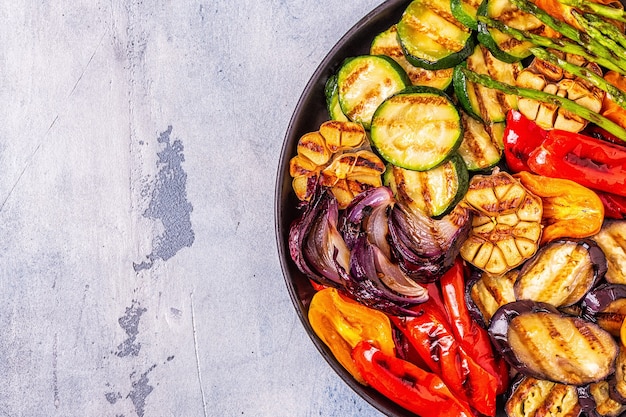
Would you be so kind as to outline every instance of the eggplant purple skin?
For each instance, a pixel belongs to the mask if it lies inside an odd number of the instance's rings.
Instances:
[[[495,348],[511,366],[521,373],[543,379],[543,375],[534,375],[523,362],[519,360],[508,343],[508,330],[510,321],[521,314],[542,312],[560,315],[562,314],[552,305],[545,303],[528,300],[522,300],[503,305],[499,308],[492,317],[488,330],[490,337]]]
[[[465,286],[465,300],[468,311],[472,319],[478,323],[482,327],[487,330],[488,324],[485,319],[481,311],[475,303],[472,298],[471,293],[472,289],[476,283],[481,279],[481,275],[482,271],[472,267],[470,275],[467,280]]]
[[[597,314],[604,310],[613,302],[617,300],[626,298],[626,285],[605,283],[605,284],[600,285],[588,292],[581,302],[582,314],[585,319],[595,322]]]
[[[570,239],[561,239],[549,243],[549,244],[543,247],[529,260],[523,264],[519,276],[524,278],[532,268],[540,261],[542,253],[549,250],[550,247],[561,244],[569,244],[573,243],[585,249],[588,255],[593,268],[593,275],[589,282],[585,283],[586,290],[585,294],[591,289],[595,287],[600,280],[604,278],[608,268],[607,260],[605,254],[596,242],[590,239],[578,239],[574,240]],[[573,305],[580,301],[586,295],[582,295],[581,297],[567,305]]]

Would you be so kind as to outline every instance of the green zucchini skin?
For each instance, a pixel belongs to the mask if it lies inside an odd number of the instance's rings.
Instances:
[[[342,112],[339,102],[338,96],[337,79],[337,75],[333,73],[328,79],[325,85],[325,93],[326,105],[329,116],[331,120],[344,121],[349,121],[348,117]]]
[[[459,154],[454,153],[445,163],[426,171],[416,171],[408,170],[389,164],[385,172],[383,180],[384,184],[392,190],[396,199],[412,210],[417,210],[431,217],[437,218],[446,215],[461,201],[468,189],[469,183],[469,173],[464,161]]]
[[[517,76],[523,69],[520,63],[507,63],[495,58],[488,48],[478,44],[473,54],[455,68],[453,76],[453,86],[455,94],[461,106],[469,115],[482,121],[486,124],[498,123],[504,121],[509,110],[517,108],[517,96],[507,95],[501,92],[478,85],[468,80],[462,69],[466,68],[478,73],[487,75],[496,80],[509,84],[514,84]]]
[[[397,32],[397,26],[393,25],[388,29],[376,35],[372,42],[370,49],[370,54],[375,55],[386,55],[393,59],[401,65],[407,74],[410,80],[412,85],[419,85],[428,86],[444,90],[450,86],[452,82],[452,74],[453,70],[449,68],[437,70],[430,70],[412,65],[406,58],[399,40]]]
[[[477,26],[477,38],[478,42],[488,48],[493,55],[495,57],[501,61],[509,63],[513,63],[518,62],[531,55],[529,48],[533,45],[528,43],[523,44],[506,35],[505,35],[494,29],[490,29],[485,23],[478,21]],[[490,0],[483,0],[477,11],[477,16],[488,16],[495,19],[499,17],[490,15],[488,7]],[[509,42],[516,45],[511,48],[504,48],[505,42]],[[499,36],[506,41],[498,42],[493,35]]]
[[[362,124],[365,129],[370,129],[372,116],[380,104],[387,98],[411,85],[409,78],[403,68],[390,57],[382,55],[363,55],[355,57],[347,58],[342,64],[337,74],[338,101],[342,112],[351,121]]]
[[[465,26],[453,17],[450,7],[450,0],[434,0],[427,2],[420,0],[413,0],[406,9],[397,25],[398,35],[405,57],[412,65],[427,69],[434,70],[454,67],[472,53],[476,41],[471,29]]]
[[[462,142],[457,152],[463,160],[469,171],[474,172],[480,172],[485,171],[495,166],[501,161],[503,149],[503,138],[505,123],[497,123],[486,125],[482,122],[462,112],[462,120],[464,128],[464,133]]]
[[[394,165],[407,169],[421,171],[429,170],[445,162],[460,145],[463,135],[463,128],[459,111],[450,97],[444,92],[438,89],[422,86],[414,86],[406,89],[385,100],[377,109],[372,119],[370,134],[371,141],[381,157]]]
[[[450,8],[453,16],[460,22],[464,25],[474,30],[478,30],[477,10],[480,5],[476,6],[471,1],[465,0],[450,0]]]

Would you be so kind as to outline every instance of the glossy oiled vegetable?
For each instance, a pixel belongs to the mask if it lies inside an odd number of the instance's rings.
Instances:
[[[545,416],[560,417],[578,417],[581,411],[576,387],[530,377],[524,377],[513,385],[512,393],[506,401],[505,410],[508,417],[541,417]]]
[[[468,188],[469,176],[465,163],[459,155],[453,155],[448,162],[426,171],[416,171],[404,169],[390,164],[385,173],[383,180],[385,184],[392,189],[397,200],[412,210],[420,211],[431,217],[439,216],[448,212],[463,198]]]
[[[419,282],[432,282],[440,278],[443,273],[451,267],[459,253],[460,244],[465,241],[470,225],[470,211],[461,205],[457,205],[454,210],[439,220],[433,219],[418,211],[414,212],[405,208],[400,204],[396,204],[391,211],[389,219],[389,231],[393,254],[407,274]]]
[[[618,351],[618,346],[612,335],[593,323],[580,318],[564,315],[549,304],[524,300],[508,304],[500,308],[493,316],[489,329],[491,337],[497,349],[515,369],[527,376],[578,386],[605,379],[614,371],[614,364]]]
[[[339,294],[335,288],[326,288],[316,293],[312,298],[308,313],[308,318],[311,326],[317,335],[329,348],[337,360],[361,383],[366,383],[358,370],[351,357],[352,350],[360,341],[367,340],[387,355],[394,355],[395,350],[390,321],[385,314],[373,309],[364,306]]]
[[[626,220],[607,220],[603,225],[600,231],[592,237],[603,251],[607,259],[608,265],[608,269],[605,277],[608,282],[616,284],[626,284]]]
[[[502,306],[516,300],[515,296],[514,285],[519,274],[519,270],[513,270],[501,275],[493,275],[486,272],[476,272],[468,284],[467,293],[467,303],[475,313],[476,319],[488,325],[494,313]]]
[[[450,97],[440,90],[428,87],[415,86],[408,88],[384,101],[377,109],[372,119],[371,132],[371,140],[373,145],[383,158],[394,165],[407,169],[416,170],[427,170],[435,167],[447,160],[460,144],[462,139],[462,126],[459,112]]]
[[[308,201],[311,197],[314,189],[318,182],[329,188],[338,201],[340,208],[345,208],[355,196],[367,189],[380,186],[382,182],[381,176],[385,169],[383,162],[370,149],[363,126],[355,123],[340,121],[328,121],[323,123],[317,131],[307,133],[300,138],[297,147],[297,155],[290,160],[290,174],[293,178],[292,185],[296,196],[301,200]]]
[[[619,336],[622,324],[626,318],[626,285],[616,284],[603,284],[590,291],[584,298],[581,303],[584,316],[596,322],[601,327],[615,336]]]
[[[526,188],[542,200],[543,211],[542,220],[543,230],[541,244],[563,237],[576,238],[582,238],[591,236],[599,232],[604,220],[604,207],[602,202],[595,192],[570,180],[535,175],[526,171],[514,175],[522,184]]]
[[[517,300],[530,300],[548,303],[557,307],[567,306],[577,303],[604,275],[607,269],[605,256],[601,249],[591,240],[570,241],[566,240],[553,242],[541,248],[534,257],[525,264],[520,272],[514,287],[515,296]]]
[[[502,274],[518,266],[536,252],[541,235],[542,201],[522,186],[520,182],[504,171],[487,176],[477,175],[472,178],[464,202],[474,213],[469,237],[463,244],[460,252],[463,258],[480,269],[493,274]]]
[[[387,98],[410,85],[410,81],[402,67],[389,57],[378,55],[364,55],[356,57],[349,58],[343,63],[337,75],[338,100],[342,111],[351,121],[361,124],[368,130],[372,117],[378,106]]]
[[[405,408],[424,417],[472,417],[474,414],[466,403],[459,401],[443,382],[438,375],[428,372],[405,360],[384,353],[369,343],[364,341],[358,344],[352,352],[353,359],[360,373],[372,387],[396,403]]]
[[[413,0],[405,10],[401,19],[397,25],[398,35],[406,57],[413,65],[429,69],[451,68],[467,57],[473,51],[474,39],[471,30],[459,22],[452,14],[450,0],[435,0],[429,1]]]
[[[435,70],[431,70],[415,66],[408,62],[406,58],[398,37],[397,30],[397,26],[394,25],[387,30],[381,33],[375,37],[370,48],[370,54],[375,55],[383,55],[388,56],[393,59],[404,69],[413,85],[428,86],[444,90],[449,86],[452,81],[453,68],[448,68]]]
[[[604,97],[603,91],[578,77],[573,77],[559,67],[550,62],[535,58],[532,63],[519,74],[515,82],[518,87],[535,89],[567,98],[580,105],[591,110],[596,113],[600,111]],[[586,125],[585,119],[554,104],[534,100],[530,98],[520,98],[518,102],[519,111],[531,120],[535,121],[539,126],[545,129],[560,129],[575,132],[582,130]],[[576,64],[580,66],[585,65],[586,70],[600,76],[602,75],[602,70],[597,64],[584,62],[578,57],[563,54],[562,59]]]

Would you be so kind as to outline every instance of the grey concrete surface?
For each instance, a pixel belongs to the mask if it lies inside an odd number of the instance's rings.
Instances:
[[[309,77],[332,45],[380,0],[322,1],[259,0],[254,2],[174,0],[74,0],[40,1],[17,0],[0,2],[0,295],[0,416],[96,416],[119,417],[205,416],[381,416],[343,384],[317,352],[297,319],[281,274],[274,239],[273,194],[280,149],[292,110]]]

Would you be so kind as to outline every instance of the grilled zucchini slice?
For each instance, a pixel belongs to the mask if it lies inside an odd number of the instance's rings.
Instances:
[[[486,16],[498,20],[511,27],[521,30],[528,30],[537,34],[548,34],[544,24],[532,15],[525,13],[520,10],[509,0],[484,0],[476,14],[480,16]],[[529,48],[533,46],[530,42],[519,41],[507,35],[496,29],[492,28],[481,22],[478,22],[478,29],[477,38],[479,42],[485,46],[499,59],[505,62],[517,62],[531,55]]]
[[[461,112],[463,127],[463,139],[461,144],[457,151],[464,161],[469,171],[482,171],[492,167],[499,163],[502,156],[504,131],[505,127],[505,123],[497,123],[486,125],[482,122],[470,116],[465,112]]]
[[[453,78],[454,91],[462,107],[471,115],[488,124],[502,122],[506,119],[506,115],[510,109],[517,109],[517,96],[505,94],[498,90],[488,88],[468,81],[462,71],[465,66],[470,70],[480,74],[488,75],[493,79],[508,84],[514,85],[518,74],[524,69],[520,63],[509,63],[496,59],[486,47],[479,45],[475,49],[472,55],[463,63],[456,68]]]
[[[370,50],[370,54],[375,55],[385,55],[395,60],[406,72],[413,85],[417,85],[428,86],[444,90],[451,84],[452,80],[453,68],[449,68],[436,70],[430,70],[414,66],[407,60],[405,56],[397,34],[397,26],[393,25],[392,27],[376,36],[373,41]]]
[[[325,85],[325,94],[327,109],[330,119],[333,120],[345,122],[350,121],[347,117],[342,111],[339,102],[338,95],[337,80],[337,76],[338,75],[334,74],[329,77]]]
[[[389,57],[380,55],[363,55],[346,59],[342,64],[337,75],[338,100],[342,111],[351,121],[362,124],[365,129],[369,129],[372,116],[380,104],[388,97],[410,85],[410,81],[401,66]]]
[[[405,10],[402,17],[397,25],[398,36],[406,57],[409,62],[415,66],[433,70],[454,67],[472,53],[475,43],[471,29],[465,26],[454,17],[451,10],[450,0],[413,0]]]
[[[397,200],[403,203],[412,210],[417,210],[431,217],[441,216],[449,212],[463,197],[468,189],[469,177],[465,164],[459,155],[455,153],[446,163],[427,171],[413,171],[391,165],[387,167],[383,180],[384,184],[391,188]]]
[[[424,171],[434,168],[447,160],[461,143],[463,130],[460,114],[450,97],[440,90],[428,87],[418,86],[413,86],[387,99],[378,107],[372,119],[371,130],[371,141],[378,152],[387,162],[405,169]]]
[[[464,25],[474,30],[478,30],[477,11],[481,4],[480,0],[451,0],[450,4],[452,13],[455,18]]]

